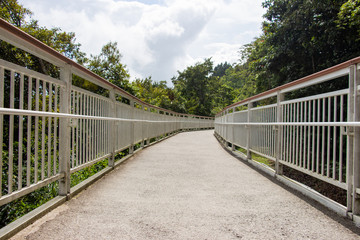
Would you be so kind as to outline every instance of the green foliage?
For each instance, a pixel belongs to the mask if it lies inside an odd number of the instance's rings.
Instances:
[[[35,209],[48,201],[57,196],[58,190],[58,183],[54,182],[42,188],[22,197],[0,207],[0,228],[1,228],[14,221],[24,215]]]
[[[24,8],[22,5],[18,4],[17,0],[0,0],[0,17],[7,21],[8,22],[20,28],[23,24],[27,23],[26,22],[25,18],[32,15],[32,12],[28,9]]]
[[[100,161],[93,165],[89,167],[83,169],[79,171],[72,174],[71,175],[71,187],[75,186],[76,185],[90,177],[102,170],[108,166],[108,159],[103,159],[105,160]]]
[[[357,31],[357,40],[359,40],[360,34],[360,0],[349,0],[342,5],[338,14],[338,19],[337,24],[338,22],[338,27],[343,28],[341,29],[349,28]]]
[[[200,62],[188,67],[182,72],[178,71],[178,76],[173,78],[172,81],[174,85],[174,89],[175,93],[179,94],[182,105],[187,113],[191,114],[207,116],[215,115],[218,111],[227,105],[232,103],[235,95],[233,89],[223,76],[227,70],[232,67],[227,63],[222,63],[213,68],[213,63],[209,57],[201,63]]]
[[[180,95],[171,88],[166,85],[166,81],[154,82],[150,77],[143,79],[137,79],[131,83],[131,87],[133,90],[136,97],[143,101],[156,106],[166,109],[172,110],[178,112],[182,113],[186,112],[180,102]]]
[[[339,28],[337,24],[338,16],[341,7],[345,1],[331,0],[312,1],[306,0],[293,0],[289,1],[277,0],[267,0],[262,4],[268,10],[264,16],[266,20],[263,25],[263,34],[260,39],[264,41],[256,47],[255,53],[251,52],[250,58],[255,57],[255,70],[258,74],[257,80],[257,92],[261,92],[327,68],[355,57],[360,54],[360,46],[354,43],[358,37],[353,32],[350,28]],[[255,40],[254,45],[258,44]]]
[[[131,86],[130,88],[129,79],[130,75],[126,69],[126,65],[124,65],[120,62],[122,57],[117,47],[117,42],[110,42],[103,46],[99,55],[91,55],[87,65],[88,69],[114,84],[128,92],[133,93]]]
[[[187,113],[199,115],[209,116],[211,112],[211,85],[214,81],[211,75],[213,68],[213,63],[210,58],[209,59],[205,59],[203,63],[197,63],[193,66],[188,67],[182,72],[178,71],[178,76],[173,78],[172,81],[175,87],[175,91],[179,93],[184,99],[184,105]]]

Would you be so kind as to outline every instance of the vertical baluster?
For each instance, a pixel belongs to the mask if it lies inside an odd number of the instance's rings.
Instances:
[[[299,166],[299,144],[300,146],[299,140],[299,136],[300,126],[296,126],[296,154],[295,165],[298,166]],[[299,110],[299,102],[297,102],[296,105],[296,122],[299,122],[300,113]]]
[[[335,179],[336,179],[336,157],[337,139],[337,135],[336,130],[337,132],[337,127],[334,126],[333,129],[333,157],[332,155],[333,165],[332,178]],[[337,122],[337,96],[334,96],[334,105],[333,121],[336,122]]]
[[[315,171],[315,154],[316,150],[315,141],[315,126],[313,126],[312,129],[313,130],[312,135],[312,155],[311,159],[312,165],[311,170],[314,171]],[[312,101],[313,105],[313,110],[312,114],[313,116],[312,121],[315,122],[316,120],[316,100],[314,100]]]
[[[107,131],[107,139],[106,137],[107,142],[106,146],[107,148],[107,152],[106,150],[107,154],[108,154],[112,152],[110,140],[110,126],[111,122],[110,121],[106,121]],[[107,112],[106,117],[107,117],[111,116],[110,111],[110,105],[108,101],[106,101],[106,106]]]
[[[75,127],[74,123],[78,120],[76,118],[72,118],[71,121],[72,125],[71,123],[71,168],[73,168],[78,165],[74,164],[76,163],[75,158]],[[76,110],[75,106],[76,100],[76,91],[72,91],[70,94],[71,98],[70,102],[71,114],[76,114]]]
[[[105,133],[104,124],[104,120],[100,120],[100,150],[100,151],[102,157],[105,153],[104,148],[104,142],[105,138],[104,137]],[[100,116],[104,117],[104,111],[103,100],[101,100],[100,103]]]
[[[94,147],[95,151],[95,158],[98,158],[99,148],[98,150],[99,142],[99,120],[95,120],[96,124],[95,125],[95,149]],[[99,100],[97,97],[95,100],[95,106],[96,116],[99,116]]]
[[[90,119],[88,119],[88,145],[87,143],[88,149],[88,161],[92,160],[91,155],[91,150],[92,134],[92,120]],[[91,96],[88,96],[88,115],[91,116],[92,114],[91,104],[92,98]]]
[[[45,165],[45,127],[46,117],[43,116],[42,118],[41,133],[42,131],[41,138],[41,179],[42,181],[45,177],[45,171],[44,173]],[[46,110],[46,82],[44,81],[42,81],[42,111],[45,112]]]
[[[26,186],[30,186],[31,174],[31,144],[32,140],[31,136],[32,128],[32,118],[33,117],[29,116],[27,118],[27,157],[26,176]],[[32,88],[32,84],[33,78],[30,76],[29,75],[28,82],[28,110],[32,110],[32,93],[33,89]]]
[[[8,161],[8,194],[12,193],[13,189],[13,154],[14,130],[14,115],[10,115],[9,118],[9,149],[8,156],[9,154]],[[10,71],[10,108],[14,110],[15,92],[15,85],[14,74],[16,74],[12,71]]]
[[[275,154],[275,132],[273,131],[274,127],[272,124],[271,127],[270,131],[271,129],[271,156],[275,158],[276,157]],[[269,122],[275,122],[276,112],[275,114],[275,109],[274,106],[271,110],[271,119],[270,117]]]
[[[342,172],[343,164],[343,129],[344,128],[340,127],[340,139],[339,156],[339,181],[342,182],[343,182],[343,170]],[[344,95],[341,95],[340,98],[340,122],[343,122],[344,107]]]
[[[93,160],[92,154],[93,148],[92,150],[93,134],[93,120],[91,119],[89,119],[89,160]],[[93,107],[92,103],[93,101],[93,97],[91,96],[89,96],[89,115],[92,116],[93,116]]]
[[[95,159],[95,153],[94,155],[95,149],[95,120],[92,120],[91,123],[92,128],[91,135],[92,133],[91,150],[91,159]],[[92,112],[92,116],[93,116],[97,115],[95,113],[95,97],[92,97],[91,106],[92,106],[91,108]]]
[[[325,173],[325,140],[326,142],[325,135],[326,127],[322,126],[322,150],[321,157],[322,155],[321,162],[321,174],[324,175]],[[322,99],[323,103],[323,112],[322,121],[325,122],[326,120],[326,98],[324,98]]]
[[[54,133],[53,150],[53,174],[55,175],[57,172],[57,161],[58,157],[57,156],[58,151],[57,147],[58,137],[57,135],[58,131],[58,118],[56,117],[54,117]],[[55,89],[54,104],[54,112],[58,113],[58,86],[55,85]]]
[[[307,130],[308,126],[304,126],[304,131],[303,148],[303,168],[307,168],[308,167],[307,163],[307,150],[308,152],[307,145]],[[306,101],[304,101],[304,116],[303,121],[306,122],[307,122],[308,118],[308,105]]]
[[[47,146],[48,152],[48,163],[47,161],[48,169],[47,176],[49,177],[51,174],[51,157],[52,153],[51,149],[52,139],[52,118],[50,117],[48,117],[48,148]],[[52,112],[52,108],[53,88],[53,84],[51,83],[49,83],[49,93],[48,108],[48,112]]]
[[[311,165],[310,158],[312,149],[311,148],[312,145],[311,140],[311,126],[308,126],[308,133],[307,150],[307,169],[309,169],[310,171]],[[306,104],[308,104],[308,117],[307,121],[310,122],[311,122],[311,116],[312,108],[311,101],[310,101]]]
[[[22,187],[22,174],[23,168],[22,164],[23,160],[23,115],[20,115],[19,118],[19,127],[18,153],[18,189],[19,191]],[[19,109],[23,109],[24,101],[24,76],[25,75],[21,74],[20,79],[19,99]]]
[[[86,148],[86,162],[90,161],[89,160],[89,138],[90,132],[89,134],[90,128],[90,122],[89,124],[90,120],[88,119],[84,120],[86,121],[86,146],[85,144]],[[86,113],[85,115],[89,116],[90,111],[89,106],[90,99],[89,95],[86,95]]]
[[[5,82],[4,73],[4,68],[0,67],[0,108],[4,107],[4,80]],[[2,195],[2,183],[3,165],[3,159],[2,155],[3,149],[3,135],[0,135],[0,148],[1,152],[0,157],[0,198]],[[2,133],[4,132],[3,122],[3,114],[0,113],[0,133]]]
[[[320,157],[321,153],[320,148],[321,135],[320,137],[320,126],[318,126],[317,129],[317,144],[316,149],[317,147],[316,164],[316,173],[319,173]],[[320,122],[321,120],[320,115],[321,117],[321,99],[318,99],[317,102],[317,121]]]
[[[297,148],[296,139],[296,134],[297,126],[292,126],[292,132],[291,130],[292,140],[292,163],[295,164],[296,164],[296,146]],[[296,122],[296,118],[297,114],[296,109],[296,103],[292,103],[292,117],[291,122]]]
[[[273,131],[273,154],[275,158],[277,157],[276,155],[277,149],[277,145],[276,147],[277,141],[277,135],[276,131]],[[278,111],[277,107],[274,107],[273,112],[273,122],[277,122],[277,111]],[[279,132],[280,130],[280,126],[274,126],[274,130],[275,129],[277,128]]]
[[[272,154],[271,155],[272,144],[271,131],[272,127],[269,125],[267,125],[267,129],[268,141],[266,144],[267,144],[267,153],[270,157]],[[271,122],[271,108],[268,108],[267,111],[266,117],[266,121],[267,123]]]
[[[284,160],[290,163],[289,156],[289,134],[290,136],[289,131],[289,125],[286,125],[286,135],[285,133],[286,141],[286,160]],[[289,104],[286,104],[285,107],[285,114],[286,114],[285,116],[286,122],[289,122],[290,118],[289,120],[290,113],[289,115]]]
[[[293,130],[293,126],[289,126],[289,130],[288,134],[289,140],[289,163],[293,163],[293,140],[292,136]],[[293,105],[291,102],[289,105],[289,111],[288,116],[289,114],[289,121],[287,122],[293,122]]]
[[[302,167],[304,166],[304,157],[303,157],[305,153],[304,150],[305,145],[304,140],[303,133],[304,135],[304,126],[300,126],[300,151],[299,166]],[[300,102],[300,122],[304,122],[304,102]]]
[[[266,149],[265,153],[266,155],[270,155],[269,148],[270,150],[270,139],[269,132],[270,134],[269,127],[267,124],[265,127],[266,137],[266,141],[264,142],[265,144]],[[264,115],[264,120],[262,121],[267,122],[268,122],[269,114],[269,108],[266,108],[264,113],[265,117]]]
[[[83,146],[84,148],[83,139],[84,138],[83,131],[83,119],[80,119],[79,122],[79,164],[82,164],[83,162]],[[79,115],[83,115],[83,107],[84,103],[83,98],[83,94],[81,93],[79,93]]]
[[[327,177],[330,177],[330,150],[331,144],[330,146],[331,141],[330,137],[331,133],[331,127],[328,127],[327,130],[328,130],[327,135],[327,167],[327,174],[326,172]],[[331,97],[329,97],[328,100],[328,122],[332,121],[331,120]]]
[[[79,134],[80,133],[79,129],[80,123],[80,119],[76,118],[76,121],[77,125],[75,129],[76,147],[76,156],[75,154],[76,160],[76,166],[79,166],[79,143],[80,139]],[[73,92],[76,94],[75,104],[75,114],[78,115],[79,115],[79,111],[80,107],[79,105],[80,101],[80,96],[79,98],[80,93],[76,91]]]
[[[264,126],[260,126],[260,133],[259,138],[261,143],[260,143],[261,145],[260,152],[264,154],[266,154],[265,147],[265,143],[267,139],[266,138],[266,127]],[[260,122],[264,122],[265,109],[263,109],[259,111],[260,115]]]

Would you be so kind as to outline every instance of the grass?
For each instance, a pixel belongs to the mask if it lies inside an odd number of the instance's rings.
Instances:
[[[266,165],[273,169],[275,168],[275,163],[274,161],[259,155],[254,153],[251,154],[252,160]],[[247,154],[247,150],[243,148],[236,146],[235,149],[240,152],[246,155]]]

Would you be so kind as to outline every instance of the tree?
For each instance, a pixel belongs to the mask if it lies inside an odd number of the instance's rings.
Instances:
[[[215,66],[213,71],[212,76],[223,77],[221,76],[225,75],[225,73],[228,68],[231,68],[231,64],[230,64],[226,62],[222,63],[221,63],[216,66]]]
[[[360,54],[360,46],[355,43],[357,36],[353,34],[352,30],[348,28],[339,28],[336,23],[340,8],[345,1],[333,0],[309,1],[311,0],[292,0],[288,1],[280,0],[267,0],[262,4],[268,10],[264,16],[266,20],[263,25],[263,35],[261,38],[265,41],[262,45],[264,52],[256,63],[258,70],[261,69],[257,80],[258,82],[259,91],[263,91],[327,68],[357,56]],[[270,85],[263,84],[270,79]]]
[[[134,92],[130,86],[129,81],[130,75],[126,69],[126,65],[122,64],[121,61],[122,56],[119,51],[117,47],[117,42],[110,42],[103,46],[99,55],[91,55],[87,65],[88,69],[92,71],[110,82],[125,90],[129,92]]]
[[[356,30],[358,35],[356,40],[360,40],[360,0],[349,0],[342,5],[338,14],[338,20],[337,22],[339,27],[343,29],[348,28]]]
[[[17,0],[0,0],[0,17],[10,23],[20,28],[22,25],[26,24],[26,17],[32,15],[32,12],[28,9],[23,7],[22,5],[18,4]]]
[[[0,17],[31,35],[51,47],[68,57],[77,61],[82,65],[86,60],[85,53],[80,51],[80,44],[75,42],[75,34],[71,32],[70,33],[64,32],[59,28],[46,29],[48,28],[38,26],[38,21],[31,19],[32,13],[30,10],[25,8],[15,0],[0,0]],[[58,77],[59,73],[57,68],[51,64],[19,49],[5,42],[0,40],[0,55],[2,59],[9,61],[28,68],[54,77]],[[27,19],[29,17],[29,22]]]
[[[203,63],[197,63],[193,66],[188,67],[182,72],[178,71],[178,77],[173,77],[172,81],[174,85],[175,91],[183,97],[184,103],[185,108],[187,113],[208,116],[211,114],[211,110],[212,106],[211,100],[210,89],[211,85],[214,80],[211,76],[213,69],[213,63],[210,58],[205,59]]]
[[[143,79],[137,79],[131,83],[131,86],[134,91],[135,96],[143,101],[156,106],[166,109],[181,113],[184,113],[185,111],[179,100],[180,98],[179,94],[175,93],[175,91],[167,86],[166,81],[154,82],[150,77]]]

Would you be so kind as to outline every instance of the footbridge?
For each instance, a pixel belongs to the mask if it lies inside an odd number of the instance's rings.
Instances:
[[[177,113],[148,104],[124,91],[6,22],[0,19],[0,39],[51,69],[47,74],[39,73],[33,66],[0,59],[0,210],[4,223],[16,207],[28,208],[27,201],[36,197],[35,209],[0,228],[0,238],[29,239],[239,239],[359,239],[359,230],[354,225],[360,223],[360,149],[360,116],[359,111],[360,62],[358,58],[253,97],[227,107],[214,118]],[[345,83],[346,88],[301,96],[303,90],[333,81]],[[300,180],[309,176],[311,181],[320,181],[331,187],[340,197],[335,199],[320,190],[304,185]]]

